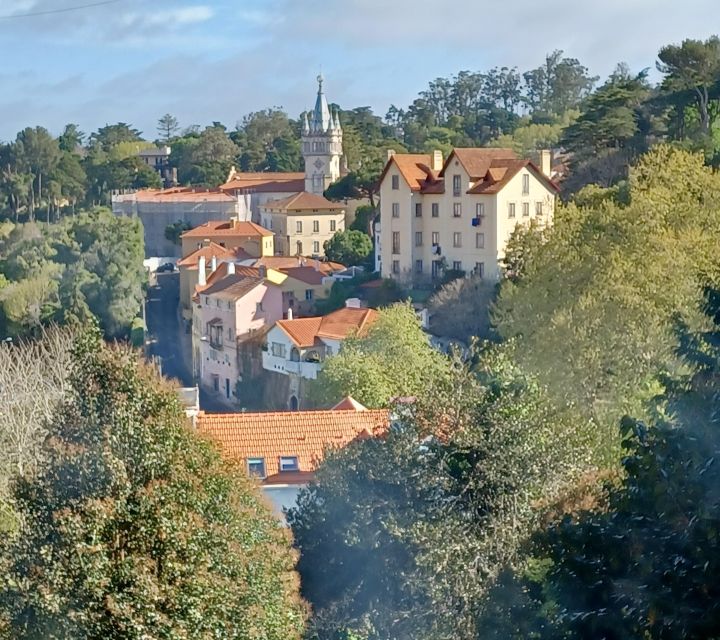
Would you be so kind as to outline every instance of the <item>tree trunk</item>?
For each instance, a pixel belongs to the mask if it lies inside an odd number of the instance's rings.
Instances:
[[[697,87],[695,90],[698,97],[698,106],[700,118],[701,129],[704,135],[709,136],[710,132],[709,96],[707,86]]]

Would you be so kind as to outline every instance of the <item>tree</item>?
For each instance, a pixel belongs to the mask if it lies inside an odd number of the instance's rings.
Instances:
[[[297,123],[290,120],[285,112],[274,108],[248,114],[244,117],[237,131],[230,136],[240,149],[240,167],[246,171],[300,171],[302,166],[299,131]]]
[[[190,151],[190,167],[188,172],[187,179],[194,184],[200,184],[214,187],[224,182],[238,154],[238,147],[228,136],[224,128],[217,126],[212,126],[206,128],[199,136]]]
[[[168,113],[167,113],[158,120],[157,131],[161,142],[167,145],[175,138],[180,128],[177,118]]]
[[[178,221],[167,226],[165,230],[165,238],[177,246],[181,246],[181,235],[186,231],[192,228],[188,222]]]
[[[64,128],[63,132],[58,139],[59,146],[62,151],[70,153],[77,153],[78,150],[82,145],[85,135],[79,128],[79,125],[75,124],[67,124]]]
[[[27,128],[18,133],[16,141],[17,149],[16,156],[20,165],[33,177],[30,187],[29,210],[30,219],[33,219],[35,207],[39,205],[47,188],[47,177],[58,164],[61,154],[58,143],[43,126],[34,128]],[[49,219],[49,204],[48,206],[48,221]]]
[[[115,145],[124,142],[136,142],[141,141],[141,132],[126,123],[120,122],[112,125],[107,125],[98,129],[98,131],[91,134],[89,140],[91,146],[96,147],[108,153]]]
[[[337,402],[339,398],[351,395],[364,405],[371,407],[387,407],[391,399],[400,396],[422,396],[431,380],[447,372],[447,360],[430,345],[428,337],[422,330],[414,310],[409,304],[397,304],[378,311],[378,318],[370,327],[366,336],[346,338],[339,353],[325,360],[323,369],[310,389],[310,395],[317,404],[326,406]]]
[[[488,339],[490,335],[490,309],[497,291],[496,283],[485,280],[477,275],[466,278],[458,278],[442,286],[428,301],[428,307],[430,314],[430,329],[436,335],[454,338],[469,343],[472,337]]]
[[[372,241],[368,235],[361,231],[353,230],[337,231],[331,239],[324,243],[324,250],[326,256],[329,260],[350,266],[365,263],[373,250]]]
[[[355,212],[355,218],[350,226],[350,230],[355,230],[360,231],[372,238],[373,232],[373,224],[378,214],[377,209],[370,205],[362,205],[357,208]]]
[[[665,76],[662,85],[665,90],[671,92],[690,93],[698,111],[701,135],[707,138],[711,132],[714,121],[720,111],[720,94],[717,89],[717,84],[720,79],[720,38],[713,36],[706,41],[687,39],[680,45],[668,45],[659,50],[657,68]]]
[[[21,517],[19,532],[1,546],[7,570],[0,591],[0,608],[13,638],[158,638],[201,637],[289,639],[301,637],[304,611],[298,596],[288,535],[261,500],[256,487],[239,468],[222,461],[215,449],[192,433],[173,389],[164,383],[157,373],[139,364],[133,351],[102,346],[98,329],[87,329],[74,348],[70,396],[56,411],[43,449],[47,462],[38,473],[17,479],[14,492]]]

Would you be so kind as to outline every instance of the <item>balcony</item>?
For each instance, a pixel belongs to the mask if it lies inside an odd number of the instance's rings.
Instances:
[[[323,365],[319,362],[289,361],[285,362],[285,372],[288,373],[294,374],[307,379],[316,379]]]

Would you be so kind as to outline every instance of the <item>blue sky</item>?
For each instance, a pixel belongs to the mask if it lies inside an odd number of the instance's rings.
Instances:
[[[457,0],[453,3],[421,0],[172,0],[118,0],[110,4],[50,15],[0,20],[0,140],[9,140],[24,126],[44,125],[57,134],[67,122],[78,123],[86,133],[117,120],[131,123],[153,138],[157,119],[167,111],[175,115],[183,126],[221,121],[232,128],[249,111],[279,105],[295,116],[313,104],[316,74],[322,67],[329,99],[346,108],[369,105],[382,116],[391,104],[406,106],[434,77],[451,75],[462,69],[481,70],[503,65],[528,69],[539,65],[546,53],[558,48],[581,60],[595,74],[605,76],[621,60],[637,70],[653,66],[659,46],[689,37],[704,38],[712,35],[717,0],[573,0],[515,0],[511,2]],[[47,11],[88,3],[93,0],[0,0],[0,16]]]

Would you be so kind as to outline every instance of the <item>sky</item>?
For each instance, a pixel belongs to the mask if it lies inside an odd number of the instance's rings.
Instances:
[[[344,108],[368,106],[383,116],[391,104],[405,108],[432,79],[456,74],[460,70],[482,71],[497,66],[519,67],[520,72],[540,65],[546,54],[558,48],[585,64],[593,75],[605,76],[622,60],[635,70],[654,67],[658,48],[688,38],[707,38],[720,28],[713,20],[718,0],[535,0],[456,0],[449,2],[418,0],[125,0],[94,0],[95,5],[75,10],[64,10],[94,2],[90,0],[0,0],[0,140],[11,140],[23,127],[41,125],[57,135],[69,121],[88,133],[101,126],[121,121],[133,124],[149,139],[155,138],[158,117],[171,112],[183,126],[221,121],[231,128],[251,111],[282,106],[293,118],[314,104],[317,72],[323,71],[328,99]]]

